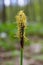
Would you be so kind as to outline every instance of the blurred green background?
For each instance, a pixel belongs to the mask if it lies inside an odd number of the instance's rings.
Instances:
[[[15,52],[17,47],[17,50],[19,46],[18,45],[19,43],[20,45],[19,40],[16,36],[18,30],[17,29],[17,23],[15,17],[20,10],[23,10],[27,17],[27,27],[25,31],[26,35],[26,37],[30,40],[24,41],[24,43],[25,41],[24,46],[28,46],[28,47],[33,44],[39,44],[43,45],[43,0],[0,0],[0,51],[9,51],[13,50],[11,51],[15,50]],[[43,53],[43,48],[41,45],[41,52]],[[38,58],[40,57],[36,57],[34,58]],[[17,51],[16,54],[18,53]],[[42,57],[41,58],[43,57],[43,54]],[[37,48],[37,47],[36,46],[36,48]],[[20,49],[19,48],[19,50],[20,50]]]

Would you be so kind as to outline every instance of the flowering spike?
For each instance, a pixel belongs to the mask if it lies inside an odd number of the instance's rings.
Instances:
[[[26,16],[23,11],[19,11],[18,15],[16,17],[17,22],[18,26],[18,36],[20,39],[21,51],[21,60],[20,65],[23,65],[23,49],[24,43],[25,31],[24,33],[26,26]]]
[[[22,10],[20,11],[19,11],[18,15],[16,17],[18,28],[18,35],[19,39],[21,35],[22,36],[20,33],[21,27],[21,22],[24,27],[24,31],[26,27],[26,16]],[[23,35],[25,36],[25,31]]]

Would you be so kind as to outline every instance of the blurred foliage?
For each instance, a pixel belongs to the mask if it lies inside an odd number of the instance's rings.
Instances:
[[[13,49],[14,49],[14,43],[18,43],[19,41],[20,40],[16,37],[17,31],[17,24],[15,18],[15,17],[18,12],[18,11],[23,10],[27,17],[27,27],[25,31],[26,31],[26,37],[28,37],[30,35],[37,35],[43,37],[43,0],[30,0],[30,3],[25,6],[21,7],[17,5],[13,6],[6,7],[6,23],[0,23],[0,35],[3,31],[4,32],[7,34],[7,38],[6,39],[2,39],[0,36],[0,46],[5,48],[6,50]],[[2,14],[3,16],[1,9],[0,12],[0,22],[2,18]],[[25,41],[25,44],[29,45],[30,41]],[[32,1],[33,1],[33,2],[32,3]],[[9,43],[10,43],[10,44],[9,45]]]
[[[0,46],[7,50],[11,49],[10,50],[12,49],[13,51],[15,43],[19,43],[19,39],[16,37],[17,31],[17,23],[16,22],[14,23],[8,23],[0,24],[0,35],[3,31],[4,32],[7,34],[7,37],[4,39],[0,37]],[[26,35],[27,39],[29,35],[37,35],[43,37],[43,24],[39,23],[40,22],[36,23],[32,22],[27,22],[28,26],[27,24],[27,27],[25,31],[26,33]],[[25,39],[25,45],[30,45],[30,41],[28,40],[26,41]]]
[[[26,28],[26,33],[27,37],[29,35],[34,35],[43,36],[43,24],[39,23],[31,23],[33,24],[29,23],[27,29]]]
[[[38,60],[42,61],[43,59],[43,55],[37,55],[33,56],[34,59],[38,61]]]
[[[8,20],[12,22],[15,21],[15,17],[18,11],[23,10],[24,10],[24,11],[26,14],[28,21],[32,21],[43,22],[43,7],[42,9],[43,5],[43,0],[30,0],[30,3],[25,6],[21,7],[17,5],[13,6],[6,7],[6,18],[7,22]]]
[[[36,35],[36,34],[40,36],[41,35],[43,35],[43,24],[42,24],[38,22],[39,23],[30,22],[28,23],[27,21],[28,26],[27,24],[26,33],[27,37],[29,34]],[[2,32],[6,32],[8,35],[13,37],[14,35],[15,37],[17,30],[18,32],[17,27],[17,23],[6,23],[4,24],[0,24],[0,34]]]

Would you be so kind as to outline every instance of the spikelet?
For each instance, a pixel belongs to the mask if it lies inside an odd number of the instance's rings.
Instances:
[[[24,35],[23,33],[24,38],[28,39],[25,37],[25,33],[26,25],[26,20],[27,22],[26,16],[22,10],[20,11],[19,12],[16,17],[17,24],[18,28],[18,37],[20,38],[21,33],[20,35],[21,26],[21,22],[24,26]]]

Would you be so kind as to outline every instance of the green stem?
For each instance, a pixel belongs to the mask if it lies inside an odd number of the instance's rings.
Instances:
[[[21,48],[21,56],[20,65],[23,65],[23,48]]]

